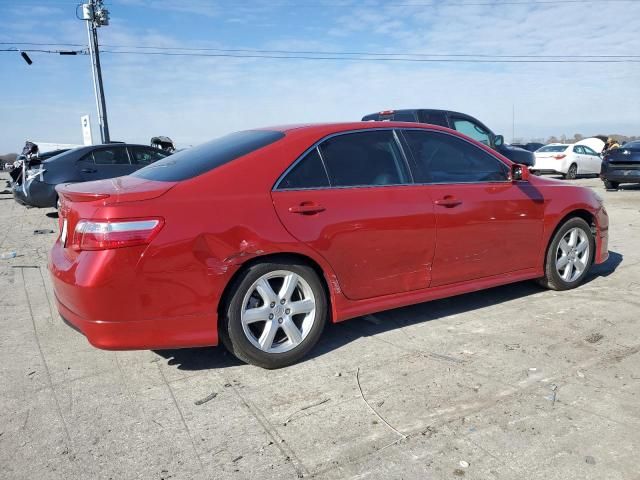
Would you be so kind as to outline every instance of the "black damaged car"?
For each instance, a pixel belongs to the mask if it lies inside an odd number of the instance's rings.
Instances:
[[[605,154],[602,161],[600,177],[603,181],[606,189],[617,189],[621,183],[631,183],[640,184],[640,140],[635,140],[627,143],[623,146],[609,150]]]
[[[23,173],[13,185],[13,194],[16,201],[23,205],[42,208],[49,207],[56,207],[58,200],[55,186],[62,183],[73,183],[105,179],[128,175],[143,167],[168,156],[169,152],[143,145],[117,143],[78,147],[40,162],[36,165],[30,164],[25,168]]]

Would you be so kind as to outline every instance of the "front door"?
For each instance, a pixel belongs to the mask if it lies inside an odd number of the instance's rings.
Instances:
[[[405,160],[394,132],[390,130],[371,130],[342,134],[328,139],[308,152],[279,182],[272,194],[274,205],[281,222],[292,235],[312,248],[326,259],[336,274],[341,290],[347,298],[358,300],[429,287],[435,240],[435,223],[432,200],[421,187],[411,185]]]
[[[437,227],[437,234],[431,286],[443,285],[476,279],[536,267],[543,228],[544,203],[542,197],[531,184],[524,182],[511,182],[510,177],[510,168],[504,163],[476,145],[446,133],[415,130],[403,130],[403,134],[411,152],[415,179],[427,186],[433,200]]]

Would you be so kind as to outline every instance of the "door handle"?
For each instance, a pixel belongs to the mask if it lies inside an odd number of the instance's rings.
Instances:
[[[310,215],[314,214],[319,213],[325,210],[325,207],[316,204],[308,203],[303,203],[296,206],[289,207],[288,212],[301,214],[306,215]]]
[[[461,200],[458,200],[451,196],[446,196],[442,199],[436,200],[434,203],[439,206],[440,206],[448,208],[452,208],[457,206],[463,203]]]
[[[80,171],[83,173],[96,173],[97,170],[95,169],[85,168]]]

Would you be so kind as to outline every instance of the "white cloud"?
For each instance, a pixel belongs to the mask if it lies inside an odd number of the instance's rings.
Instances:
[[[112,138],[146,143],[153,134],[169,135],[181,145],[195,144],[230,131],[272,124],[356,120],[365,114],[387,108],[420,107],[447,108],[474,114],[498,133],[511,137],[512,106],[516,109],[516,136],[537,137],[555,134],[640,133],[640,64],[470,64],[382,62],[378,63],[323,61],[137,56],[103,54],[103,64]],[[640,49],[640,24],[630,20],[640,17],[640,4],[625,4],[616,22],[606,22],[600,13],[582,5],[555,6],[471,7],[392,7],[380,4],[344,10],[350,13],[325,24],[312,23],[306,31],[286,31],[256,48],[298,50],[366,50],[400,52],[545,55],[636,54]],[[37,96],[37,110],[18,109],[29,95],[0,104],[0,116],[13,119],[0,130],[0,151],[16,149],[23,138],[30,137],[69,142],[80,141],[79,116],[90,111],[96,129],[88,59],[79,59],[87,64],[82,77],[74,79],[79,85],[77,97],[63,101],[41,91]],[[180,38],[169,29],[149,27],[142,31],[121,13],[101,34],[104,44],[131,44],[173,47],[194,46],[194,42]],[[66,79],[58,61],[41,59],[41,72],[55,83]],[[84,40],[83,31],[71,21],[49,36]],[[220,38],[206,42],[208,47],[241,48],[252,45],[225,44]]]

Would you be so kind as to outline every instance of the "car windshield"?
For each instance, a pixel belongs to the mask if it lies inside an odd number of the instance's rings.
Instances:
[[[567,149],[568,145],[549,145],[541,148],[536,151],[538,152],[562,152]]]
[[[155,181],[180,181],[195,177],[273,143],[281,139],[285,136],[283,132],[266,130],[252,130],[233,133],[181,152],[172,155],[143,168],[132,174],[133,176]]]
[[[636,149],[640,149],[640,140],[636,140],[638,141],[634,141],[628,142],[620,148]]]

